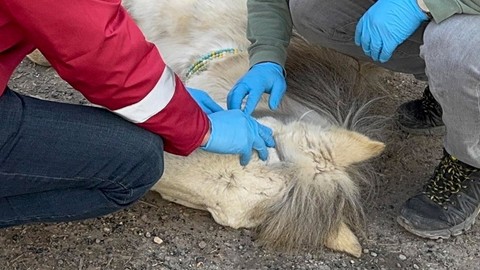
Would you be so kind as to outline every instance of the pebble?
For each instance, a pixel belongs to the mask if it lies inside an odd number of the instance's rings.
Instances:
[[[405,255],[401,254],[399,255],[399,259],[403,261],[407,259],[407,257]]]
[[[154,243],[158,244],[162,244],[163,242],[163,240],[159,237],[155,236],[157,237],[154,237],[153,242],[154,240]]]
[[[151,233],[150,232],[146,232],[144,235],[146,236],[144,237],[150,238],[151,237]]]
[[[420,268],[417,264],[413,264],[414,269],[420,269]]]
[[[99,244],[100,242],[101,244],[101,240],[99,239],[95,239],[95,243]]]
[[[104,232],[110,232],[111,230],[112,229],[106,227],[102,230],[104,230]]]
[[[205,262],[205,258],[203,257],[199,257],[195,258],[197,268],[198,266],[199,268],[204,266]]]
[[[369,254],[373,257],[377,257],[379,255],[377,253],[373,252],[372,252]]]
[[[199,242],[198,246],[202,249],[203,249],[207,246],[206,242],[202,241],[200,242]]]
[[[364,254],[368,254],[370,252],[369,249],[363,249],[363,252]]]

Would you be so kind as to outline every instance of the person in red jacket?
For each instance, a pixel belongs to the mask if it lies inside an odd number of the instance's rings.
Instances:
[[[223,110],[203,90],[187,89],[163,61],[156,47],[148,42],[118,0],[55,1],[51,0],[0,0],[0,228],[32,222],[65,221],[95,217],[115,211],[136,202],[163,174],[163,151],[186,156],[199,147],[211,152],[225,154],[240,154],[240,164],[247,165],[254,149],[264,161],[268,156],[267,148],[275,146],[271,131],[240,110]],[[37,99],[19,94],[7,87],[8,80],[22,59],[37,47],[41,51],[61,77],[93,103],[104,108],[59,103]]]

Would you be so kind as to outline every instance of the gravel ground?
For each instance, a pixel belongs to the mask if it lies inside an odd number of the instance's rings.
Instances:
[[[57,224],[36,224],[0,230],[0,269],[10,270],[17,269],[198,269],[316,269],[324,270],[335,269],[480,269],[479,226],[475,225],[467,234],[448,240],[431,241],[418,238],[409,234],[396,224],[395,219],[401,205],[406,199],[419,191],[432,172],[442,154],[441,137],[406,135],[391,123],[385,138],[387,150],[374,164],[381,176],[367,204],[368,227],[367,238],[362,240],[364,255],[359,259],[326,250],[318,254],[313,254],[303,251],[296,254],[285,254],[263,249],[255,243],[253,230],[235,230],[223,227],[215,223],[208,213],[186,208],[163,200],[158,194],[150,193],[139,202],[125,210],[98,219]],[[24,93],[52,100],[58,100],[75,103],[87,103],[84,99],[59,78],[51,68],[37,66],[25,60],[15,73],[10,84],[12,88]],[[420,96],[424,85],[405,75],[393,74],[384,79],[390,97],[383,100],[380,109],[383,115],[392,115],[396,107],[403,102]]]

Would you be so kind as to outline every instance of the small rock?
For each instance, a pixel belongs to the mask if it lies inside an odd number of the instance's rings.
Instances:
[[[150,232],[146,232],[144,235],[146,236],[144,237],[150,238],[151,237],[151,233]]]
[[[154,240],[154,243],[158,244],[162,244],[163,242],[163,240],[159,237],[155,236],[157,237],[154,237],[153,242]]]
[[[95,239],[95,243],[99,244],[100,242],[101,244],[101,240],[99,239]]]
[[[202,249],[203,249],[207,246],[206,242],[202,241],[200,242],[199,242],[198,246]]]
[[[372,252],[369,254],[373,257],[377,257],[379,255],[377,253],[373,252]]]
[[[407,257],[405,255],[401,254],[399,255],[399,259],[403,261],[407,259]]]
[[[253,235],[251,234],[253,233],[249,230],[245,229],[242,231],[244,235],[249,236]]]
[[[414,269],[420,269],[420,268],[417,264],[413,264]]]
[[[440,239],[436,240],[436,243],[443,243],[443,239],[442,238],[438,238]]]
[[[396,264],[396,265],[398,268],[402,268],[402,265],[399,263]]]
[[[197,257],[196,259],[195,257],[196,267],[203,267],[205,263],[205,258],[203,257]]]
[[[368,254],[370,252],[369,249],[363,249],[363,252],[364,254]]]
[[[102,230],[105,232],[109,232],[112,230],[110,228],[106,227]]]

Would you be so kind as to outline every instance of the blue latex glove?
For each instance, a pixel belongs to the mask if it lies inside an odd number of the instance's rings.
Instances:
[[[244,110],[247,114],[251,114],[255,109],[261,98],[264,92],[270,94],[269,101],[269,107],[273,110],[277,109],[286,90],[286,82],[282,67],[276,63],[270,62],[264,62],[253,65],[249,71],[240,79],[237,82],[230,91],[227,97],[227,105],[228,109],[241,109],[241,106],[245,97],[248,96]]]
[[[192,97],[196,102],[202,109],[206,114],[209,114],[220,111],[223,111],[223,108],[214,101],[205,91],[193,88],[188,88],[187,86],[187,90]]]
[[[427,15],[422,11],[415,0],[378,0],[375,4],[371,6],[361,18],[356,26],[355,41],[356,45],[361,46],[365,54],[370,57],[375,61],[379,61],[383,63],[390,59],[395,49],[416,31],[423,21],[428,19]]]
[[[208,115],[211,123],[211,131],[209,139],[206,145],[202,149],[211,152],[223,154],[240,154],[240,165],[245,166],[250,161],[253,149],[257,150],[260,159],[265,161],[268,157],[268,152],[267,147],[274,147],[275,145],[271,129],[258,123],[253,117],[237,109],[235,110],[227,110],[214,113]]]

